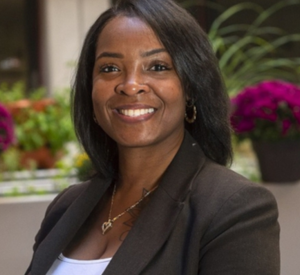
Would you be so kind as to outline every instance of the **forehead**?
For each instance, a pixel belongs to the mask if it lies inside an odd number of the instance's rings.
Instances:
[[[144,47],[147,45],[150,47],[155,47],[164,48],[162,44],[159,40],[157,36],[150,26],[143,21],[137,17],[117,16],[108,22],[101,32],[98,37],[97,45],[97,49],[101,48],[105,48],[109,49],[117,47],[120,48],[125,45],[128,44],[136,48],[140,47]]]

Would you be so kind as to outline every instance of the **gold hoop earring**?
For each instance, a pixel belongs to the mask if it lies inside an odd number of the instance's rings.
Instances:
[[[191,100],[192,101],[188,101],[187,100],[186,105],[185,120],[189,123],[191,124],[195,122],[197,114],[197,111],[196,106],[195,106],[193,101]]]

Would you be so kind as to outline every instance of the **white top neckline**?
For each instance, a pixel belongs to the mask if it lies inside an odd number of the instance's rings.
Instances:
[[[109,264],[112,258],[108,258],[92,260],[79,260],[73,259],[66,257],[62,254],[60,254],[56,260],[54,262],[49,270],[46,275],[71,275],[69,274],[76,275],[88,274],[91,275],[101,275]]]
[[[58,258],[62,261],[74,264],[78,263],[79,264],[91,264],[96,263],[94,264],[107,262],[111,261],[112,257],[111,258],[107,258],[91,260],[78,260],[69,258],[65,256],[61,253]]]

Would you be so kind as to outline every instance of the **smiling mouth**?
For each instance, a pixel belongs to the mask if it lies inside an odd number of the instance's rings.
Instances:
[[[123,115],[125,116],[132,117],[136,117],[148,114],[154,113],[154,108],[147,108],[143,109],[119,109],[118,112]]]

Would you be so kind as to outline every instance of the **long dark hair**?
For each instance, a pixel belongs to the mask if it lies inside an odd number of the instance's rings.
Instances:
[[[231,161],[232,154],[230,133],[228,96],[225,91],[221,75],[219,71],[218,63],[206,35],[193,17],[171,0],[121,0],[101,15],[91,27],[86,37],[80,56],[75,80],[72,93],[72,116],[77,136],[90,158],[97,172],[104,177],[112,176],[117,168],[117,144],[93,121],[92,88],[92,75],[95,59],[96,44],[99,35],[107,23],[115,17],[121,15],[132,17],[138,17],[151,27],[170,55],[173,61],[185,92],[194,103],[197,109],[197,120],[192,124],[185,122],[185,128],[195,139],[204,151],[205,155],[219,164],[224,165]]]

